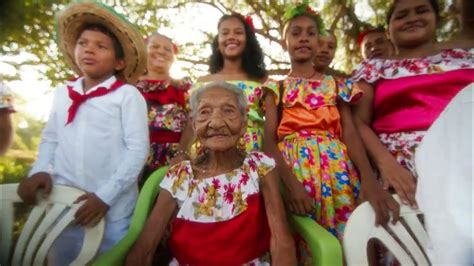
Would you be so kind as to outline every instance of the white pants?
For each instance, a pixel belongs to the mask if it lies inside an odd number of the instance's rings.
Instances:
[[[425,216],[425,223],[431,242],[427,252],[433,265],[473,265],[473,225],[473,184],[472,180],[473,172],[473,153],[474,83],[465,88],[452,100],[427,132],[415,154],[415,160],[418,177],[416,199]]]

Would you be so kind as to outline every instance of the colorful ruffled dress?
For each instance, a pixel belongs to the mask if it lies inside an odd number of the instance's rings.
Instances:
[[[459,49],[448,49],[438,54],[421,58],[413,58],[397,60],[391,59],[374,59],[362,62],[354,72],[353,77],[354,82],[364,80],[374,86],[374,99],[372,128],[383,143],[400,164],[407,168],[416,176],[414,161],[414,153],[425,133],[455,95],[463,88],[474,81],[474,49],[467,50]]]
[[[180,80],[139,80],[136,86],[147,101],[148,110],[150,141],[150,150],[143,177],[146,178],[155,170],[163,166],[168,164],[168,160],[172,158],[178,147],[181,135],[187,121],[189,111],[187,102],[188,98],[188,93],[192,85],[191,80],[187,78]]]
[[[190,161],[184,161],[171,167],[160,185],[162,189],[169,191],[178,204],[178,213],[171,225],[171,235],[168,243],[174,256],[172,265],[241,265],[245,263],[252,265],[268,265],[268,253],[270,246],[270,233],[263,198],[260,189],[260,179],[275,167],[274,160],[262,153],[254,151],[247,154],[242,166],[227,173],[203,179],[195,179]]]
[[[261,83],[255,81],[247,80],[230,80],[225,82],[227,82],[237,86],[238,88],[242,89],[247,97],[248,105],[248,114],[247,127],[246,132],[241,140],[239,145],[243,148],[248,152],[253,151],[258,151],[262,150],[263,138],[264,117],[263,102],[263,94],[261,86]],[[194,84],[192,91],[204,85],[209,82],[198,82]]]
[[[340,239],[349,216],[356,206],[360,185],[359,177],[349,157],[346,146],[341,140],[342,132],[340,114],[336,105],[338,100],[349,102],[355,101],[362,96],[362,92],[348,79],[333,78],[333,76],[326,75],[320,80],[311,80],[299,78],[289,77],[281,81],[269,80],[263,86],[274,92],[278,102],[281,97],[282,116],[278,128],[279,148],[285,160],[311,197],[315,200],[315,213],[310,216],[329,231]],[[283,95],[279,97],[281,90]]]

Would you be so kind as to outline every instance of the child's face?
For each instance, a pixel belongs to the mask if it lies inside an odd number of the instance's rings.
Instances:
[[[75,61],[84,76],[95,79],[99,79],[112,74],[116,71],[120,71],[125,67],[125,63],[124,59],[117,59],[112,39],[107,35],[99,31],[89,30],[84,30],[79,37],[76,43],[75,50]]]
[[[220,24],[218,31],[218,42],[219,50],[224,58],[239,58],[243,54],[246,44],[246,37],[245,28],[242,22],[236,18],[232,17],[225,20]]]
[[[381,58],[385,58],[389,57],[392,53],[392,45],[383,32],[369,32],[364,38],[361,44],[361,49],[362,57],[365,59]]]
[[[245,117],[241,114],[236,95],[223,88],[211,88],[201,94],[195,116],[193,118],[193,125],[194,131],[201,144],[212,151],[224,151],[236,147],[240,137],[245,133],[246,127]]]
[[[291,20],[287,30],[285,44],[286,44],[286,48],[290,56],[291,62],[298,62],[312,60],[315,54],[318,43],[318,30],[315,21],[310,18],[306,16],[300,16]]]
[[[314,65],[318,68],[327,68],[333,60],[337,46],[337,42],[335,37],[331,34],[327,36],[319,36],[318,39],[318,45],[316,50],[316,54],[314,60]]]
[[[173,62],[174,58],[173,45],[170,39],[164,36],[160,35],[153,35],[148,41],[147,47],[148,59],[147,63],[149,70],[154,70],[160,72],[168,72]]]
[[[436,17],[433,8],[427,0],[400,0],[396,6],[390,19],[389,30],[390,37],[397,47],[404,46],[412,46],[421,44],[432,41],[435,35],[436,25]]]

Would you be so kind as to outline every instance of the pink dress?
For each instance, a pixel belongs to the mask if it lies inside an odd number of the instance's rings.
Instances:
[[[460,90],[474,81],[474,49],[467,50],[459,49],[449,49],[435,55],[421,58],[411,58],[398,60],[390,59],[374,59],[362,62],[353,73],[353,81],[363,80],[373,85],[375,89],[374,102],[374,114],[372,127],[382,142],[401,164],[415,174],[414,151],[422,139],[425,131],[429,128],[451,100]]]

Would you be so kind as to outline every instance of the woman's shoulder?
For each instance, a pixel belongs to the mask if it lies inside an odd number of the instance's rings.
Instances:
[[[459,48],[449,49],[441,49],[441,46],[437,46],[433,53],[426,56],[410,58],[404,58],[398,57],[383,59],[377,59],[365,60],[357,66],[353,73],[352,79],[357,82],[357,81],[364,80],[369,83],[374,83],[380,79],[395,79],[412,76],[441,73],[459,69],[474,68],[474,48],[466,49]]]

